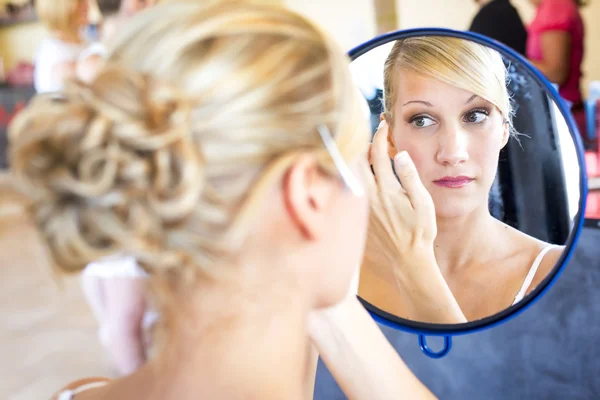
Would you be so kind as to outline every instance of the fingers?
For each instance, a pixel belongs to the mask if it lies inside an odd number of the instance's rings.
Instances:
[[[378,185],[382,188],[392,191],[400,190],[401,186],[393,172],[388,151],[388,142],[389,128],[386,122],[382,121],[377,131],[374,136],[372,145],[371,145],[369,153],[370,164],[372,164]]]
[[[394,164],[396,172],[401,182],[406,194],[414,208],[423,207],[428,206],[432,201],[430,195],[420,179],[416,168],[409,154],[405,151],[400,151],[394,159]]]

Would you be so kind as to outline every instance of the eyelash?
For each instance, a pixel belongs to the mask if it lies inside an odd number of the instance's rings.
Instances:
[[[484,114],[487,118],[490,114],[490,111],[484,108],[480,108],[478,109],[473,109],[466,113],[465,116],[475,113],[479,113]],[[479,123],[474,123],[477,124]]]
[[[468,111],[463,118],[463,122],[465,117],[471,114],[478,113],[484,114],[487,118],[490,114],[490,111],[484,108],[476,108],[478,109],[473,109]],[[408,122],[412,125],[416,120],[424,118],[434,120],[433,118],[428,115],[424,114],[420,114],[414,116],[410,118]],[[480,122],[468,122],[466,123],[475,124],[480,124],[484,121]]]

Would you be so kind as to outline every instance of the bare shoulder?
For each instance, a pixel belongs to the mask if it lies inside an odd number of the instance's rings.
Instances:
[[[533,265],[536,259],[546,247],[552,246],[551,244],[537,239],[507,225],[507,232],[509,239],[516,251],[522,255],[521,259],[524,261],[523,266],[525,272],[528,272]],[[565,250],[565,246],[553,246],[544,254],[528,290],[528,293],[535,289],[548,275],[555,267]]]
[[[531,285],[528,291],[528,293],[535,289],[552,271],[558,263],[558,262],[562,255],[565,250],[565,246],[555,246],[548,251],[544,256],[540,263],[538,270],[535,275]],[[547,243],[546,246],[550,246]]]

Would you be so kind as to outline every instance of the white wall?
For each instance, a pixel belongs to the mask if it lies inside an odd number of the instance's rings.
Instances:
[[[334,38],[346,51],[370,39],[376,35],[375,24],[375,13],[372,0],[282,0],[283,4],[292,9],[312,19],[332,34]]]
[[[398,13],[399,28],[404,29],[423,27],[440,27],[459,30],[467,30],[471,21],[477,10],[474,0],[396,0]]]

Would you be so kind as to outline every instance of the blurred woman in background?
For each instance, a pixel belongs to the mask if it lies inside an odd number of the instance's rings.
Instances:
[[[42,40],[37,50],[34,62],[34,86],[38,93],[62,91],[65,80],[76,75],[78,59],[85,45],[81,35],[82,28],[87,24],[88,10],[88,0],[36,0],[35,9],[39,19],[48,30],[48,36]]]
[[[558,84],[560,96],[572,104],[571,111],[584,140],[587,136],[587,132],[585,120],[585,111],[580,84],[582,76],[582,65],[584,54],[584,23],[579,8],[585,4],[585,0],[530,0],[536,7],[536,15],[528,27],[527,58],[553,83]]]
[[[121,0],[120,7],[116,15],[108,17],[100,23],[99,40],[86,47],[82,54],[77,73],[78,77],[85,81],[90,81],[95,76],[103,61],[106,51],[106,45],[119,29],[123,28],[129,19],[137,13],[145,9],[158,3],[161,0]]]

